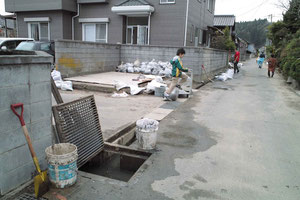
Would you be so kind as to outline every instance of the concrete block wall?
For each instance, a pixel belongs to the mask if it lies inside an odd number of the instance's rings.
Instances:
[[[1,82],[0,87],[0,173],[0,196],[16,188],[20,185],[32,179],[35,172],[35,168],[18,118],[13,113],[10,108],[10,104],[20,103],[24,103],[24,114],[25,122],[31,138],[35,150],[41,165],[42,169],[46,169],[46,163],[44,149],[52,144],[51,113],[51,99],[50,76],[51,57],[47,54],[42,52],[37,52],[37,55],[0,55],[0,78]]]
[[[104,72],[111,71],[120,64],[120,45],[104,44],[91,42],[87,42],[66,40],[59,40],[55,42],[55,59],[57,68],[61,72],[64,77],[68,77],[87,74]]]
[[[223,68],[227,66],[228,60],[227,58],[228,56],[227,52],[220,50],[207,48],[195,47],[185,47],[186,54],[183,60],[184,67],[193,69],[194,73],[194,81],[199,82],[205,80],[206,76],[205,77],[201,66],[204,65],[209,76],[212,76],[219,71],[225,69]],[[176,54],[178,47],[151,46],[142,46],[122,45],[121,50],[121,62],[133,62],[137,59],[148,62],[154,59],[157,61],[170,61]]]
[[[127,45],[102,44],[98,43],[77,41],[60,40],[55,42],[56,58],[56,62],[58,69],[64,77],[103,72],[110,71],[114,71],[117,66],[122,62],[126,63],[129,62],[133,63],[137,58],[142,62],[149,62],[154,59],[157,61],[164,61],[162,62],[170,61],[176,54],[178,47],[158,46]],[[228,60],[228,55],[225,51],[207,48],[195,47],[185,47],[186,53],[185,57],[183,59],[183,63],[185,67],[194,69],[194,81],[199,82],[206,80],[202,70],[201,65],[204,64],[209,75],[213,76],[217,72],[227,66]]]

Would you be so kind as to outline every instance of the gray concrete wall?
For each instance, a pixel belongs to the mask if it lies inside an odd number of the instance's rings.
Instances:
[[[50,71],[51,57],[41,51],[40,55],[12,56],[6,56],[0,55],[0,78],[1,82],[0,87],[0,172],[0,194],[2,195],[17,187],[33,178],[33,175],[36,171],[18,118],[12,113],[9,105],[21,102],[24,104],[24,115],[25,121],[42,169],[46,169],[45,155],[44,151],[46,147],[51,145],[52,141],[51,122],[51,99],[50,76]]]
[[[68,77],[72,76],[102,72],[113,71],[115,67],[119,65],[121,52],[120,51],[120,45],[103,44],[99,43],[89,42],[76,41],[66,40],[60,40],[55,42],[55,58],[57,67],[64,77]]]
[[[5,8],[6,12],[14,12],[33,11],[43,11],[48,10],[46,11],[53,10],[65,10],[69,11],[76,12],[76,0],[27,0],[5,0]]]
[[[212,76],[219,71],[223,69],[227,66],[227,59],[228,55],[225,51],[207,48],[197,47],[185,47],[186,54],[183,59],[183,63],[184,67],[193,69],[194,73],[194,81],[198,82],[205,81],[206,77],[203,72],[201,66],[203,63],[209,76]],[[121,62],[133,62],[137,59],[143,61],[150,62],[153,58],[157,61],[170,61],[176,54],[178,47],[151,46],[142,46],[122,45],[121,50]]]
[[[158,61],[170,61],[176,54],[178,47],[156,46],[125,45],[116,45],[76,41],[68,41],[62,40],[60,41],[56,41],[55,50],[56,48],[56,62],[58,69],[65,77],[109,71],[114,71],[116,66],[117,66],[122,62],[134,62],[137,58],[138,60],[148,62],[154,59]],[[200,82],[204,80],[201,65],[204,64],[208,73],[212,75],[219,70],[226,66],[227,66],[227,52],[220,50],[197,47],[186,47],[186,54],[183,60],[185,67],[192,68],[194,71],[194,80]]]

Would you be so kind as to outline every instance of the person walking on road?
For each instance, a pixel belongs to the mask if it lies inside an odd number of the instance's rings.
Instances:
[[[274,55],[275,54],[271,54],[271,58],[268,59],[268,75],[269,79],[271,77],[273,78],[276,66],[277,66],[277,60]],[[272,75],[269,73],[272,72]]]
[[[181,48],[177,50],[177,54],[176,55],[170,62],[172,65],[172,81],[167,91],[164,92],[164,100],[169,101],[171,101],[170,95],[176,86],[180,88],[180,85],[187,81],[188,77],[184,72],[188,72],[189,70],[186,68],[184,68],[181,60],[184,56],[185,54],[185,50],[182,48]],[[181,77],[181,80],[178,86],[178,82]]]
[[[265,55],[264,52],[262,52],[259,57],[258,60],[258,65],[261,70],[263,63],[265,59]]]
[[[239,73],[238,65],[240,58],[240,53],[236,48],[234,58],[234,73]]]

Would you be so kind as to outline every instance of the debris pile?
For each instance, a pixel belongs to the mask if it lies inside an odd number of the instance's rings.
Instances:
[[[234,71],[233,69],[229,69],[225,72],[227,73],[222,73],[221,75],[217,76],[215,76],[216,79],[222,81],[226,81],[228,79],[233,79]]]
[[[171,77],[172,73],[172,65],[168,62],[164,62],[160,61],[156,62],[154,58],[151,62],[142,62],[142,63],[138,60],[137,59],[134,63],[130,63],[122,64],[116,68],[116,71],[121,72],[134,73],[149,74],[162,76],[167,77]]]
[[[60,90],[73,91],[72,82],[70,81],[63,81],[61,75],[61,73],[59,71],[55,70],[54,69],[51,73],[51,75],[55,83],[56,87],[62,89]]]

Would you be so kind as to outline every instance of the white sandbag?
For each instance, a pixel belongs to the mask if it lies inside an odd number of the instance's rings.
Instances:
[[[73,91],[72,84],[72,82],[70,81],[63,81],[61,87],[62,90],[69,91]]]
[[[55,70],[54,69],[51,73],[51,75],[54,81],[62,81],[61,74],[59,71]]]
[[[139,85],[131,85],[130,88],[130,93],[131,95],[135,95],[140,94],[143,90],[144,92],[145,88],[141,88],[137,86]]]
[[[155,88],[158,87],[167,87],[167,85],[162,83],[157,82],[156,80],[153,80],[149,83],[148,84],[146,90],[147,92],[151,92],[155,91]]]
[[[61,88],[63,81],[61,80],[58,80],[54,81],[57,88]]]
[[[160,83],[164,83],[164,82],[161,76],[156,76],[155,79],[156,82]]]
[[[127,72],[130,73],[134,73],[134,67],[130,66],[127,68]]]
[[[137,59],[134,63],[134,67],[140,67],[141,64],[139,60]]]
[[[124,88],[129,87],[126,83],[119,81],[115,81],[115,86],[117,91],[118,91]]]
[[[227,78],[232,79],[233,79],[234,74],[234,70],[232,69],[228,69],[226,73],[227,74]]]
[[[129,96],[126,92],[124,92],[120,94],[116,93],[115,93],[111,96],[114,98],[125,98]]]
[[[238,63],[237,67],[238,66],[240,69],[243,65],[243,63]]]

